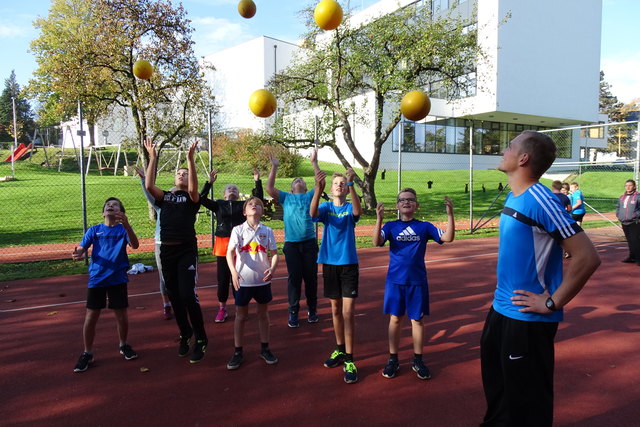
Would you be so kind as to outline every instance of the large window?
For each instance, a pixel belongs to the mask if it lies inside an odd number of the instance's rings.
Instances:
[[[403,139],[402,152],[468,154],[470,138],[471,127],[473,124],[473,154],[488,155],[499,155],[512,139],[525,130],[540,130],[544,128],[519,124],[460,119],[438,119],[425,123],[403,122]],[[571,155],[571,147],[572,141],[565,138],[554,138],[557,146],[558,157],[568,159]],[[398,125],[392,134],[392,151],[398,151],[398,142],[400,135]]]

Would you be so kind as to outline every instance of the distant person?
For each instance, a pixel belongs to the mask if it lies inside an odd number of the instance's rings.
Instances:
[[[424,261],[428,240],[432,240],[440,244],[453,241],[455,234],[455,224],[452,200],[445,195],[445,206],[448,220],[446,230],[441,230],[429,222],[424,222],[413,218],[419,207],[415,190],[411,188],[405,188],[398,193],[396,207],[400,215],[400,219],[388,222],[383,226],[384,204],[379,202],[376,208],[377,219],[373,233],[373,245],[383,246],[386,240],[390,241],[390,258],[386,280],[383,309],[385,314],[389,314],[388,338],[389,344],[389,359],[381,375],[387,378],[394,378],[400,366],[398,356],[403,318],[406,312],[411,321],[413,344],[413,354],[412,368],[419,379],[425,380],[431,378],[431,373],[423,360],[424,334],[423,316],[429,313],[429,294],[426,269]]]
[[[538,181],[555,160],[556,146],[549,136],[539,132],[525,131],[512,140],[504,151],[498,169],[506,174],[511,191],[507,196],[500,220],[500,236],[497,271],[497,283],[492,306],[487,316],[481,339],[481,371],[487,407],[482,426],[502,426],[547,427],[553,424],[554,341],[559,322],[563,319],[562,309],[576,296],[599,265],[600,259],[592,243],[583,231],[562,207],[550,190]],[[570,251],[574,257],[563,275],[562,249]]]
[[[234,326],[234,352],[226,367],[231,371],[239,368],[244,359],[243,348],[245,326],[249,315],[248,305],[253,298],[257,304],[257,313],[261,348],[260,357],[269,365],[276,364],[279,360],[271,351],[269,347],[270,331],[270,322],[268,310],[268,304],[272,299],[271,282],[278,263],[277,245],[272,229],[259,222],[264,212],[264,206],[262,200],[256,197],[252,197],[244,203],[243,211],[247,219],[244,223],[233,228],[228,244],[226,259],[232,276],[236,309],[236,316]]]
[[[581,191],[577,182],[572,182],[570,185],[570,198],[572,206],[571,213],[573,218],[580,227],[586,212],[584,202],[584,197]]]
[[[640,207],[639,194],[636,190],[636,182],[630,179],[625,182],[625,192],[619,199],[616,211],[616,215],[622,226],[629,248],[629,255],[621,262],[628,263],[635,263],[640,267]]]
[[[72,258],[77,261],[82,260],[85,252],[93,245],[89,270],[89,277],[85,319],[83,327],[83,334],[84,350],[74,368],[74,372],[85,372],[94,360],[93,347],[97,322],[103,308],[107,307],[113,310],[116,318],[119,341],[119,350],[126,360],[136,359],[138,355],[127,342],[129,324],[127,315],[128,301],[127,289],[129,262],[126,250],[127,245],[135,249],[139,247],[139,241],[127,218],[124,207],[119,199],[111,197],[107,199],[103,207],[102,215],[105,223],[93,226],[88,229],[79,245],[72,254]]]
[[[202,311],[195,290],[198,260],[197,239],[195,229],[196,216],[200,206],[200,200],[194,156],[197,145],[197,141],[191,145],[188,152],[188,169],[181,168],[176,171],[174,180],[175,190],[166,192],[156,186],[156,171],[158,158],[155,144],[150,138],[143,143],[149,155],[149,162],[146,173],[145,188],[154,197],[156,206],[160,207],[160,228],[161,242],[160,254],[163,275],[180,333],[178,357],[186,357],[190,351],[191,338],[195,335],[195,340],[189,363],[199,363],[204,357],[208,341],[204,325]]]
[[[162,273],[162,265],[160,257],[161,238],[160,235],[160,208],[155,204],[155,200],[145,188],[145,172],[137,166],[135,169],[140,178],[143,192],[146,198],[155,211],[156,217],[156,224],[154,238],[154,252],[159,279],[159,287],[163,303],[163,316],[165,320],[169,320],[173,318],[171,305]]]
[[[561,193],[567,196],[571,195],[570,194],[570,187],[569,183],[565,182],[562,182],[562,186]]]
[[[315,176],[315,189],[310,207],[310,214],[314,221],[324,223],[324,228],[322,241],[317,262],[323,264],[324,296],[330,299],[334,332],[337,347],[324,363],[325,367],[332,368],[344,365],[344,382],[355,383],[358,377],[353,355],[355,336],[355,300],[358,296],[359,268],[355,242],[355,227],[361,213],[360,200],[354,188],[355,173],[350,167],[346,172],[346,176],[340,173],[333,173],[331,189],[333,200],[320,204],[319,200],[326,184],[326,172],[318,171]],[[350,195],[351,202],[347,202],[347,194]]]
[[[314,188],[307,192],[307,186],[303,178],[295,178],[291,183],[290,193],[275,188],[275,182],[280,160],[272,154],[270,158],[272,165],[266,187],[267,192],[274,200],[282,205],[284,216],[285,243],[283,248],[288,274],[288,303],[289,307],[288,326],[292,328],[299,328],[299,315],[302,281],[305,283],[305,294],[308,311],[307,323],[317,323],[319,319],[317,312],[317,265],[318,245],[314,225],[309,214],[309,209],[314,192]],[[313,149],[310,158],[315,172],[319,171],[317,160],[317,150]]]
[[[568,196],[562,193],[562,182],[558,180],[552,181],[552,186],[551,191],[558,199],[567,212],[571,212],[571,202]]]
[[[225,322],[228,316],[227,307],[230,286],[232,286],[231,275],[226,258],[228,244],[232,229],[245,221],[243,210],[244,201],[238,200],[240,195],[238,186],[234,184],[227,184],[223,190],[223,199],[210,200],[207,196],[211,187],[217,178],[218,170],[213,170],[210,174],[210,178],[204,185],[200,193],[201,204],[215,214],[217,224],[214,233],[214,244],[213,251],[216,256],[217,274],[217,296],[219,308],[213,322],[220,323]],[[253,174],[255,186],[251,193],[262,200],[264,196],[259,171],[255,168]]]

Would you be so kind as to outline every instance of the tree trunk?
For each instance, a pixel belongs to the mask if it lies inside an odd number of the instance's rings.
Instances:
[[[375,192],[375,180],[376,174],[367,174],[365,171],[361,184],[361,188],[363,192],[363,200],[365,209],[370,210],[375,209],[377,205],[377,200]]]

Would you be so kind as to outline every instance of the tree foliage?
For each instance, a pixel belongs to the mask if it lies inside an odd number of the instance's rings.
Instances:
[[[621,121],[620,110],[623,105],[611,91],[611,86],[605,79],[604,71],[600,71],[600,82],[599,105],[599,109],[600,113],[607,114],[610,122],[614,122]]]
[[[280,127],[276,126],[276,137],[280,143],[290,147],[311,147],[314,143],[314,127],[318,130],[319,147],[330,147],[345,167],[362,167],[364,176],[356,182],[363,191],[366,207],[370,209],[376,206],[375,179],[378,170],[382,146],[401,119],[398,100],[407,91],[424,87],[431,82],[440,82],[451,97],[463,92],[476,83],[473,79],[477,62],[483,55],[477,43],[475,25],[467,20],[447,16],[434,20],[428,9],[413,5],[381,17],[365,25],[351,26],[349,16],[334,32],[321,34],[310,18],[307,24],[309,31],[305,39],[303,53],[285,70],[274,77],[272,85],[280,101],[287,105],[288,113],[313,110],[318,119],[305,121],[281,119]],[[372,141],[373,153],[370,158],[365,158],[354,142],[352,125],[353,121],[373,127]],[[335,138],[339,132],[349,152],[343,152]],[[365,115],[367,102],[372,103],[373,115]],[[358,165],[352,165],[348,158],[354,158]],[[312,12],[307,11],[305,16],[310,17]]]
[[[213,98],[205,82],[203,73],[193,52],[192,29],[182,6],[174,7],[170,0],[53,0],[48,16],[36,20],[34,24],[41,34],[31,45],[38,64],[35,79],[29,84],[29,90],[37,95],[43,107],[41,116],[48,124],[76,115],[78,99],[82,102],[84,115],[90,127],[116,106],[130,111],[134,122],[141,153],[144,137],[151,136],[162,147],[168,143],[178,145],[204,127],[205,109],[212,104]],[[155,72],[149,81],[139,80],[133,75],[132,68],[135,61],[142,58],[151,61]]]
[[[5,81],[5,86],[0,96],[0,141],[13,141],[16,133],[16,129],[14,129],[13,104],[15,98],[17,131],[17,136],[18,142],[29,143],[29,135],[33,134],[34,126],[33,115],[29,103],[25,97],[21,94],[21,90],[16,78],[15,72],[13,70],[9,77]]]

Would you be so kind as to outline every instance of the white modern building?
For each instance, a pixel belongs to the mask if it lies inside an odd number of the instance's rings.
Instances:
[[[432,8],[437,14],[450,12],[466,17],[472,16],[473,8],[477,8],[478,41],[488,56],[488,60],[477,64],[477,88],[453,101],[445,101],[437,84],[425,89],[433,101],[430,115],[420,123],[404,122],[403,169],[451,169],[453,165],[467,163],[469,158],[471,134],[474,168],[492,168],[498,164],[500,152],[515,135],[526,129],[540,130],[594,123],[600,119],[598,112],[602,0],[382,0],[352,17],[351,24],[356,25],[413,3]],[[248,109],[249,95],[256,89],[263,88],[276,71],[283,69],[300,46],[266,37],[256,39],[208,56],[204,59],[216,67],[212,83],[222,111],[218,121],[222,129],[266,129],[273,121],[255,118]],[[579,161],[582,146],[596,147],[605,143],[604,139],[575,131],[576,139],[557,141],[560,161]],[[380,169],[395,170],[400,126],[383,147]],[[366,159],[372,131],[359,125],[353,134],[356,144]],[[336,161],[328,150],[322,150],[323,160]],[[406,143],[408,135],[414,140],[411,144]]]

